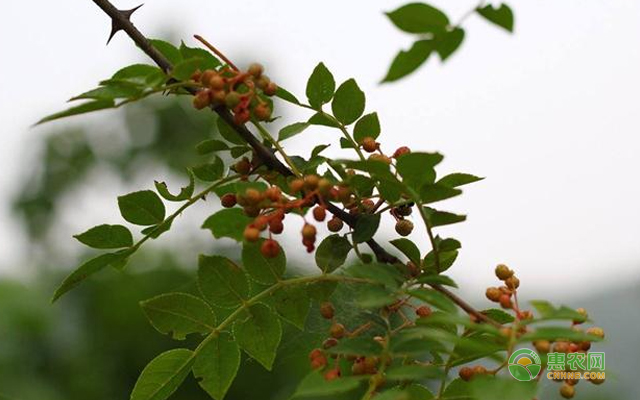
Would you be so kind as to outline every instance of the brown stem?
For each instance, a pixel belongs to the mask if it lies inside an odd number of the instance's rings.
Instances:
[[[231,60],[229,59],[220,51],[205,39],[201,36],[197,34],[193,37],[199,41],[224,61],[231,67],[236,71],[240,71],[239,70]]]
[[[151,43],[131,22],[126,14],[116,8],[107,0],[91,0],[98,6],[143,50],[165,73],[169,73],[173,67],[170,61],[155,48]],[[235,130],[238,135],[252,147],[256,154],[267,167],[276,171],[286,177],[294,176],[293,172],[277,158],[272,150],[264,145],[243,125],[236,124],[229,110],[221,106],[212,109],[227,123]],[[442,286],[435,284],[429,284],[432,288],[446,295],[464,311],[480,320],[499,327],[499,324],[476,310],[463,300]],[[400,261],[396,257],[390,254],[372,238],[366,242],[374,253],[379,262],[392,264]],[[327,203],[327,210],[342,220],[350,226],[354,228],[358,218],[330,203]],[[197,91],[192,88],[186,89],[193,94]]]

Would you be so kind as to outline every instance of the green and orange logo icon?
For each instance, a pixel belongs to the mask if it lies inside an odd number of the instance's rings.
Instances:
[[[508,361],[508,370],[515,379],[521,381],[530,381],[536,378],[536,376],[541,372],[541,361],[539,356],[534,351],[527,348],[523,348],[516,351],[511,355]]]

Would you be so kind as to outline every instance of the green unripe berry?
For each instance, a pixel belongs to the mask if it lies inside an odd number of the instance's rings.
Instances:
[[[241,95],[237,92],[235,91],[231,91],[226,95],[225,100],[225,104],[228,108],[232,109],[236,107],[241,101]]]

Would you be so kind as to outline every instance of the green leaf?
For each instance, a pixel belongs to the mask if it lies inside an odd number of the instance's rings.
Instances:
[[[354,79],[349,79],[338,87],[331,105],[333,113],[336,119],[345,125],[348,125],[354,122],[363,114],[365,107],[365,95],[358,86]]]
[[[163,221],[165,217],[165,206],[157,194],[150,190],[143,190],[118,197],[118,203],[121,214],[125,220],[131,223],[144,226],[157,224]]]
[[[351,188],[354,189],[355,193],[358,197],[367,197],[371,196],[375,187],[375,181],[372,179],[363,175],[353,175],[348,178],[348,183]]]
[[[162,40],[156,39],[151,39],[149,40],[153,47],[154,47],[169,60],[171,64],[175,65],[182,61],[183,57],[179,49],[170,43]]]
[[[194,360],[192,351],[187,349],[173,349],[161,354],[154,359],[145,367],[137,381],[131,395],[130,400],[164,400],[171,396],[189,374]]]
[[[349,392],[356,389],[360,386],[364,379],[360,377],[349,376],[338,379],[327,381],[319,371],[313,371],[304,378],[298,387],[293,397],[295,398],[302,397],[310,397],[333,396],[343,393]]]
[[[397,269],[393,265],[385,264],[372,263],[370,264],[358,264],[350,266],[346,271],[348,275],[373,281],[394,289],[399,287],[401,282],[404,280],[403,277]]]
[[[132,82],[138,83],[142,83],[148,75],[150,75],[158,71],[160,69],[155,66],[147,64],[133,64],[122,68],[112,75],[112,79],[117,80],[128,80]]]
[[[414,384],[407,386],[403,385],[391,388],[391,389],[380,392],[375,397],[376,400],[430,400],[434,399],[433,394],[426,388],[418,384]],[[395,378],[389,378],[388,373],[387,378],[392,380]],[[426,367],[416,366],[419,368],[424,368]],[[406,366],[409,367],[417,367],[415,366]],[[402,366],[397,368],[403,368]]]
[[[308,80],[306,88],[306,94],[310,105],[314,108],[319,109],[324,104],[329,102],[334,95],[335,87],[335,81],[332,74],[321,61],[315,68]]]
[[[561,306],[558,308],[554,307],[551,303],[541,300],[534,300],[530,302],[535,309],[537,310],[541,317],[537,319],[538,321],[545,320],[567,320],[584,322],[588,321],[586,317],[575,310],[565,306]]]
[[[381,196],[391,203],[395,202],[400,200],[402,194],[405,190],[404,184],[400,183],[395,177],[391,179],[383,178],[379,178],[379,189]]]
[[[249,297],[250,291],[249,282],[243,270],[227,258],[219,256],[212,256],[200,255],[199,260],[197,284],[200,292],[205,299],[214,305],[221,307],[229,308],[238,306]]]
[[[417,384],[412,384],[404,388],[404,392],[408,394],[408,397],[404,400],[430,400],[434,398],[433,394],[425,387],[421,385]]]
[[[488,358],[504,360],[497,353],[507,350],[503,339],[496,335],[492,335],[484,333],[474,333],[457,339],[450,361],[451,366],[456,366],[466,364],[475,360]]]
[[[404,254],[409,260],[413,262],[418,266],[421,264],[421,257],[419,248],[410,240],[405,238],[401,238],[390,241],[390,243]]]
[[[394,293],[385,287],[377,286],[359,286],[355,292],[356,305],[361,308],[366,310],[371,309],[377,309],[388,306],[396,302],[397,298]]]
[[[195,180],[194,173],[190,170],[188,170],[189,178],[189,184],[181,189],[178,195],[174,195],[170,193],[167,186],[165,182],[154,181],[156,189],[161,196],[165,199],[169,201],[183,201],[189,199],[193,194],[195,187]]]
[[[440,268],[437,272],[435,262],[435,256],[432,250],[425,257],[423,262],[424,270],[433,273],[440,273],[445,271],[451,267],[457,258],[458,254],[457,249],[452,251],[439,251],[439,266]]]
[[[419,289],[408,290],[408,294],[412,296],[434,306],[445,312],[453,313],[457,313],[457,308],[455,304],[445,295],[437,291],[432,289],[421,288]]]
[[[216,400],[222,400],[227,392],[239,370],[241,358],[240,349],[229,333],[221,332],[206,343],[200,350],[195,360],[193,367],[193,372],[201,387],[212,397]]]
[[[279,86],[278,87],[275,96],[283,100],[297,105],[300,104],[299,100],[292,94],[290,92]]]
[[[172,334],[173,338],[178,340],[182,340],[189,334],[194,333],[207,334],[215,331],[216,318],[213,309],[205,302],[201,299],[190,294],[182,293],[170,293],[157,296],[142,302],[140,304],[148,319],[155,329],[164,334]]]
[[[460,195],[462,192],[461,190],[452,188],[439,184],[427,184],[422,187],[420,191],[420,195],[422,202],[426,204],[444,200],[450,198]]]
[[[144,64],[134,64],[123,68],[118,71],[112,76],[111,80],[125,81],[136,84],[146,86],[151,83],[158,82],[158,76],[164,77],[164,74],[161,69],[155,66]]]
[[[214,191],[217,195],[221,197],[228,193],[232,193],[237,194],[244,193],[248,189],[255,189],[261,192],[264,192],[268,186],[263,182],[238,181],[217,187]]]
[[[381,344],[376,341],[371,337],[365,336],[358,337],[348,338],[343,339],[335,346],[327,350],[329,353],[349,355],[368,356],[376,356],[381,354],[383,350]]]
[[[212,139],[208,139],[201,142],[197,144],[195,148],[197,153],[200,155],[204,155],[212,153],[219,151],[224,151],[229,150],[229,146],[225,143],[219,140]]]
[[[282,328],[278,316],[273,313],[268,307],[263,304],[257,304],[250,307],[246,310],[246,318],[235,322],[233,326],[233,334],[240,348],[266,368],[267,370],[271,370],[282,335]]]
[[[278,141],[283,141],[301,133],[311,125],[306,122],[297,122],[290,125],[286,126],[279,131],[278,137]]]
[[[204,221],[202,228],[211,230],[214,237],[217,238],[227,237],[235,240],[239,242],[243,241],[243,233],[247,225],[253,221],[253,219],[246,216],[242,210],[238,208],[231,208],[229,209],[223,209],[213,214]]]
[[[327,149],[327,148],[331,146],[328,144],[323,144],[315,146],[311,153],[311,158],[313,158],[317,156],[323,151]]]
[[[179,62],[174,65],[171,71],[171,76],[179,81],[188,81],[196,70],[201,70],[204,60],[201,58],[189,58],[191,59],[186,59]]]
[[[566,327],[545,326],[536,328],[534,331],[527,333],[518,338],[518,342],[529,342],[537,340],[545,340],[554,341],[559,339],[577,342],[588,341],[598,342],[602,340],[602,338]]]
[[[197,58],[201,60],[199,67],[202,70],[211,69],[215,69],[220,66],[221,66],[221,62],[213,55],[209,52],[203,49],[199,48],[195,48],[189,47],[183,42],[181,42],[180,51],[182,58],[186,60],[194,58]]]
[[[375,398],[377,400],[406,400],[408,396],[400,387],[393,387],[387,390],[383,390],[376,393]],[[389,378],[385,372],[385,378]],[[394,379],[389,379],[392,380]],[[387,386],[389,385],[384,385]]]
[[[475,9],[479,14],[487,20],[505,29],[510,32],[513,32],[514,22],[514,16],[512,11],[510,7],[503,3],[497,8],[494,8],[494,6],[490,4],[484,7]]]
[[[379,135],[381,130],[378,116],[376,112],[372,112],[374,113],[367,114],[360,118],[356,123],[354,129],[354,138],[356,142],[361,143],[366,137],[370,137],[376,139]]]
[[[470,383],[471,392],[475,400],[496,400],[496,393],[500,393],[499,397],[503,399],[516,400],[529,400],[536,397],[537,389],[538,388],[537,381],[523,382],[518,381],[510,377],[506,378],[484,375],[472,380]]]
[[[301,330],[305,330],[304,329],[310,306],[310,299],[305,287],[293,285],[284,286],[278,290],[272,295],[273,299],[273,304],[276,311],[280,316]]]
[[[233,127],[228,124],[225,120],[219,117],[217,120],[216,125],[220,134],[223,138],[231,143],[238,145],[242,145],[247,144],[238,134]]]
[[[392,62],[388,72],[382,82],[390,82],[395,81],[408,75],[413,72],[425,63],[434,49],[434,44],[432,40],[417,40],[409,50],[401,50],[396,56]]]
[[[437,243],[439,251],[446,251],[457,250],[461,248],[461,244],[458,240],[451,238],[442,239],[441,240],[439,236],[435,238]]]
[[[129,83],[111,81],[106,85],[83,93],[70,99],[72,101],[85,99],[104,100],[113,100],[121,98],[132,98],[141,94],[143,89],[142,87],[136,86]]]
[[[445,400],[474,400],[470,393],[470,383],[464,381],[459,378],[457,378],[450,383],[445,390],[442,399]]]
[[[462,173],[454,173],[445,176],[437,181],[437,184],[448,186],[453,188],[461,186],[483,180],[485,178],[475,176],[470,174]]]
[[[437,42],[436,46],[436,50],[440,56],[440,57],[443,62],[447,60],[460,46],[464,40],[465,34],[464,30],[458,27],[457,27],[450,31],[447,31],[436,38]]]
[[[445,29],[449,22],[448,17],[441,11],[429,5],[422,3],[410,3],[386,14],[399,29],[409,33],[431,33],[440,32]]]
[[[94,227],[81,234],[72,236],[82,243],[90,247],[100,249],[111,249],[133,246],[133,240],[131,232],[125,226],[119,225],[114,225],[102,224]]]
[[[286,267],[286,257],[283,249],[281,248],[277,256],[272,258],[267,258],[261,253],[261,248],[264,238],[254,243],[246,242],[243,244],[242,255],[242,262],[246,271],[252,279],[259,283],[266,284],[275,284],[281,278],[285,271]]]
[[[357,243],[362,243],[372,239],[378,229],[380,222],[380,214],[363,214],[358,217],[356,222],[353,234],[353,240]]]
[[[440,211],[434,209],[429,207],[424,207],[425,212],[429,221],[431,227],[435,227],[453,224],[465,221],[467,217],[464,215],[460,215],[448,212]]]
[[[100,271],[109,265],[116,267],[120,267],[127,258],[132,252],[128,249],[116,252],[103,254],[96,257],[85,262],[69,275],[64,280],[55,292],[51,302],[54,302],[63,295],[78,285],[83,281],[92,275]]]
[[[507,324],[512,322],[516,319],[512,315],[500,309],[493,308],[491,309],[484,310],[480,312],[500,324]]]
[[[417,380],[432,379],[442,377],[444,373],[438,366],[412,365],[402,365],[389,368],[386,372],[386,378],[390,380]]]
[[[315,261],[319,268],[325,273],[330,273],[332,272],[344,264],[349,253],[352,249],[351,243],[345,238],[337,234],[333,234],[325,238],[318,247],[315,254]]]
[[[319,112],[310,117],[308,121],[306,122],[309,124],[315,125],[326,126],[335,128],[339,128],[340,126],[338,123],[323,113]]]
[[[148,226],[140,232],[144,235],[148,235],[154,239],[158,237],[163,233],[171,229],[173,219],[167,219],[160,223],[160,224]]]
[[[337,287],[337,282],[329,281],[320,281],[316,282],[313,282],[306,285],[307,292],[310,298],[316,301],[327,301],[331,296],[334,292]]]
[[[407,154],[406,154],[398,158],[396,168],[398,172],[402,177],[405,184],[417,190],[419,190],[425,183],[433,183],[435,180],[435,172],[434,167],[442,161],[443,157],[440,153],[424,153],[416,152]]]
[[[36,124],[37,125],[47,122],[67,117],[91,112],[105,109],[112,108],[116,105],[112,98],[105,100],[97,100],[85,103],[78,106],[72,107],[64,111],[52,114],[39,120]]]
[[[435,285],[433,284],[448,286],[456,288],[459,286],[449,277],[444,275],[438,274],[422,274],[417,280],[418,283],[425,283],[431,285]]]
[[[223,162],[221,158],[215,155],[214,161],[197,165],[192,168],[193,174],[199,179],[206,182],[213,182],[221,178],[224,172],[224,166]]]
[[[557,340],[569,340],[573,342],[581,342],[585,341],[594,342],[598,342],[602,341],[602,338],[562,326],[540,326],[533,331],[525,334],[518,338],[518,342],[531,342],[535,340],[548,340],[552,341]]]

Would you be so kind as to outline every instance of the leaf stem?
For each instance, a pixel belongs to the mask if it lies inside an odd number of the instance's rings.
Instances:
[[[269,131],[262,126],[255,118],[252,118],[251,122],[258,130],[261,136],[275,147],[285,160],[287,164],[291,169],[296,176],[301,177],[302,175],[288,155],[278,141],[276,141]]]
[[[245,301],[216,327],[195,349],[193,357],[210,341],[214,339],[218,334],[229,326],[242,312],[280,289],[284,287],[325,281],[342,282],[362,283],[375,284],[376,282],[367,279],[351,277],[343,275],[325,274],[320,275],[306,276],[280,281]]]
[[[417,206],[422,219],[425,225],[426,230],[429,240],[431,244],[434,257],[435,268],[438,275],[441,271],[439,251],[437,243],[436,243],[432,228],[425,210],[422,203],[416,203]]]
[[[159,230],[162,226],[172,222],[175,218],[188,208],[204,197],[212,191],[221,185],[232,181],[241,177],[238,175],[233,175],[221,179],[215,182],[200,192],[194,195],[189,199],[179,208],[173,213],[156,226],[156,228],[154,229],[133,245],[131,248],[133,253],[137,250]]]

